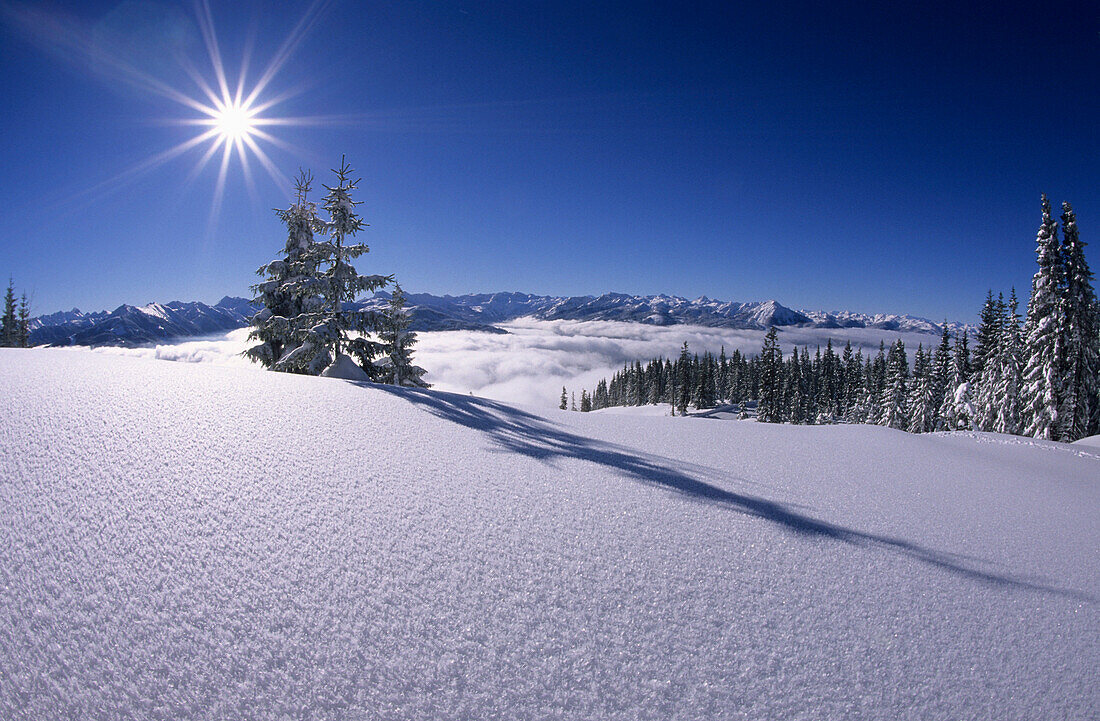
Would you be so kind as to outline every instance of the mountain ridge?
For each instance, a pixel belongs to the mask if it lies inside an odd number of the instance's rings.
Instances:
[[[903,314],[867,314],[848,311],[793,310],[774,300],[743,302],[717,300],[703,296],[693,299],[663,294],[643,296],[609,292],[598,296],[542,296],[518,292],[495,292],[455,296],[420,293],[407,293],[407,304],[415,331],[466,330],[505,334],[497,325],[528,316],[540,320],[617,321],[663,326],[684,324],[760,331],[769,327],[872,328],[892,331],[940,334],[943,326],[927,319]],[[224,332],[247,326],[255,309],[250,300],[227,295],[214,305],[198,302],[149,303],[141,306],[124,304],[113,310],[85,313],[76,308],[36,317],[30,323],[32,345],[135,346]],[[390,295],[381,291],[369,299],[353,304],[357,308],[380,311],[387,305]],[[949,331],[970,330],[967,324],[947,323]]]

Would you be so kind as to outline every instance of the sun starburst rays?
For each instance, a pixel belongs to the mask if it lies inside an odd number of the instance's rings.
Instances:
[[[203,132],[182,144],[190,147],[211,141],[188,177],[189,182],[195,179],[221,150],[211,214],[211,222],[219,215],[233,154],[237,156],[250,198],[259,199],[249,157],[255,158],[271,180],[285,189],[289,186],[286,179],[257,141],[257,138],[272,145],[299,155],[300,151],[292,145],[259,129],[264,125],[294,125],[294,118],[267,117],[264,113],[279,103],[293,97],[293,93],[284,93],[274,98],[261,99],[262,92],[274,78],[320,13],[327,0],[315,0],[272,58],[255,83],[249,89],[247,79],[252,47],[252,41],[246,43],[236,83],[230,84],[208,0],[201,0],[195,9],[200,31],[214,77],[212,84],[191,62],[184,65],[185,70],[206,102],[180,93],[183,97],[172,97],[192,109],[199,111],[202,117],[177,120],[177,124],[204,126]]]
[[[290,197],[291,184],[269,154],[273,148],[296,158],[316,162],[312,155],[288,141],[283,128],[349,124],[349,116],[275,114],[315,84],[305,80],[292,87],[277,87],[279,75],[334,0],[313,0],[264,64],[252,62],[256,55],[256,26],[245,35],[238,72],[231,77],[219,41],[209,0],[194,0],[194,20],[205,56],[201,59],[173,53],[182,71],[181,82],[173,82],[147,67],[123,42],[97,32],[79,19],[56,12],[0,2],[0,20],[10,21],[43,49],[82,70],[113,82],[120,83],[166,100],[183,110],[177,117],[140,121],[198,131],[165,149],[135,160],[109,177],[69,193],[65,202],[73,209],[99,201],[161,167],[194,153],[197,159],[182,182],[188,188],[212,165],[216,172],[209,227],[213,230],[233,166],[239,161],[243,180],[251,198],[258,203],[257,176],[265,175]],[[254,172],[258,164],[263,173]]]

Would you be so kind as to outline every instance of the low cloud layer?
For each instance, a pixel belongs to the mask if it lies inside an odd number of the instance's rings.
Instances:
[[[415,361],[428,370],[427,378],[435,388],[541,407],[556,406],[563,386],[579,395],[582,388],[592,389],[600,378],[608,377],[626,363],[660,356],[675,357],[686,340],[692,353],[708,350],[716,354],[724,346],[728,354],[735,349],[751,355],[759,352],[765,331],[725,329],[683,325],[657,326],[611,321],[545,321],[522,319],[503,325],[508,334],[492,334],[469,331],[426,332],[418,334]],[[218,337],[146,348],[97,348],[97,352],[177,361],[259,368],[239,354],[249,346],[248,329],[240,329]],[[916,333],[901,333],[870,329],[833,329],[781,328],[778,339],[786,357],[794,346],[823,346],[831,338],[839,353],[845,342],[874,352],[882,339],[888,344],[901,337],[911,352],[921,342],[927,348],[938,343],[938,336]]]

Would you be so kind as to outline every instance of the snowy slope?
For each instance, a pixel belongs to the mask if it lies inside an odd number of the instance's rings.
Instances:
[[[0,350],[0,582],[0,719],[136,718],[253,719],[713,719],[1091,719],[1100,712],[1100,454],[1092,449],[983,434],[913,436],[877,427],[794,427],[699,419],[529,411],[468,396],[357,385],[346,381],[63,350]]]

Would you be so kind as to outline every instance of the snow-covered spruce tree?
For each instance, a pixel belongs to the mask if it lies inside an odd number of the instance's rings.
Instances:
[[[931,378],[932,400],[934,409],[933,430],[943,430],[943,412],[949,401],[949,394],[954,389],[949,385],[954,377],[954,366],[949,331],[945,319],[942,329],[941,340],[933,354],[932,361]]]
[[[4,305],[4,310],[3,315],[0,319],[0,346],[5,347],[14,347],[18,338],[16,308],[14,286],[13,280],[9,277],[9,285],[6,291]]]
[[[256,272],[267,279],[251,287],[256,295],[253,304],[261,308],[253,318],[249,338],[260,342],[244,352],[246,356],[268,368],[274,368],[287,353],[297,348],[312,326],[304,324],[323,306],[316,257],[313,251],[314,233],[322,231],[323,227],[316,214],[316,205],[307,198],[312,188],[312,176],[306,171],[300,171],[295,183],[296,201],[288,208],[275,211],[288,230],[283,257],[260,267]],[[309,372],[308,367],[278,368],[298,372]]]
[[[979,316],[979,325],[976,335],[976,346],[974,350],[972,361],[972,371],[975,378],[979,378],[984,369],[986,358],[995,353],[999,329],[997,325],[998,321],[996,304],[991,288],[987,293],[987,297]]]
[[[568,401],[566,388],[563,385],[560,399],[559,410],[567,410],[568,406]]]
[[[357,364],[366,378],[372,377],[375,371],[373,361],[383,350],[381,344],[370,339],[367,334],[375,329],[379,319],[375,312],[352,308],[347,305],[362,293],[379,289],[393,281],[392,276],[372,275],[359,275],[350,261],[369,251],[365,244],[347,244],[346,240],[364,227],[365,223],[354,209],[360,203],[352,199],[351,194],[357,187],[358,180],[351,180],[352,170],[343,157],[340,168],[332,170],[338,178],[335,186],[324,186],[328,192],[323,201],[323,206],[330,216],[324,227],[327,238],[313,242],[311,257],[322,270],[315,285],[320,288],[325,301],[321,308],[302,314],[309,325],[297,348],[285,355],[275,366],[279,369],[319,374],[329,367],[346,369]],[[353,338],[348,335],[352,332],[360,334]],[[350,359],[342,360],[341,355],[348,355]]]
[[[968,341],[968,330],[964,328],[962,333],[956,333],[956,340],[954,352],[955,371],[958,382],[969,382],[973,374],[973,369]]]
[[[593,396],[593,408],[598,410],[609,406],[608,397],[608,387],[605,379],[601,379],[598,383]],[[654,399],[658,398],[658,395],[653,395]]]
[[[925,354],[919,344],[914,360],[914,370],[907,400],[907,406],[909,413],[909,424],[907,430],[912,433],[926,433],[934,430],[936,407],[933,400],[931,354]]]
[[[884,398],[886,388],[887,368],[886,352],[884,342],[880,340],[880,349],[871,364],[871,372],[869,380],[867,416],[863,422],[870,424],[881,424]]]
[[[1066,280],[1063,303],[1065,363],[1063,372],[1064,392],[1060,413],[1060,435],[1062,440],[1072,441],[1096,433],[1100,412],[1100,321],[1097,315],[1097,299],[1092,283],[1093,275],[1084,257],[1084,242],[1080,240],[1075,214],[1069,203],[1063,203],[1062,224],[1063,231],[1062,254]]]
[[[1015,435],[1020,432],[1020,392],[1022,380],[1022,373],[1020,357],[1021,339],[1020,321],[1018,313],[1018,302],[1014,287],[1010,295],[1010,300],[1005,313],[997,350],[996,361],[999,366],[999,384],[993,394],[995,412],[991,431]]]
[[[886,377],[882,400],[881,413],[878,424],[903,431],[908,427],[908,415],[906,405],[907,396],[908,362],[903,342],[899,339],[890,349],[886,364]]]
[[[416,342],[416,333],[408,330],[411,319],[405,308],[406,297],[399,284],[395,284],[388,307],[379,322],[378,335],[383,347],[383,357],[374,362],[378,369],[376,377],[383,382],[400,386],[426,388],[431,386],[422,379],[426,371],[412,363],[412,347]]]
[[[760,385],[757,417],[759,421],[777,423],[783,421],[782,396],[783,368],[782,353],[779,347],[776,328],[772,326],[765,337],[760,356]]]
[[[29,346],[29,312],[28,299],[25,291],[21,297],[20,303],[17,316],[17,346],[25,348]]]
[[[957,385],[947,403],[943,415],[944,430],[972,430],[975,412],[970,395],[970,384],[966,381]]]
[[[796,425],[802,424],[804,420],[802,414],[804,403],[802,392],[802,376],[798,348],[794,347],[791,355],[784,367],[783,380],[783,405],[786,409],[782,415],[784,420]]]
[[[846,345],[842,358],[843,372],[843,419],[849,423],[861,423],[865,417],[865,411],[860,404],[863,375],[862,351],[852,352],[850,340]]]
[[[991,290],[981,314],[981,322],[978,333],[979,346],[975,353],[975,380],[973,384],[975,415],[974,423],[977,430],[993,431],[1000,404],[997,395],[1000,390],[1002,381],[1001,374],[1003,369],[1000,356],[1006,324],[1006,308],[1002,294],[993,302]]]
[[[691,399],[692,386],[691,379],[691,361],[686,340],[681,348],[681,352],[676,369],[676,391],[675,400],[676,410],[682,416],[686,415]]]
[[[1065,366],[1064,331],[1062,322],[1064,269],[1057,237],[1057,225],[1051,215],[1050,203],[1045,193],[1042,197],[1042,219],[1037,238],[1037,255],[1038,269],[1033,278],[1025,328],[1025,366],[1023,374],[1022,415],[1025,435],[1050,440],[1059,438],[1059,411],[1063,399],[1062,374]]]

